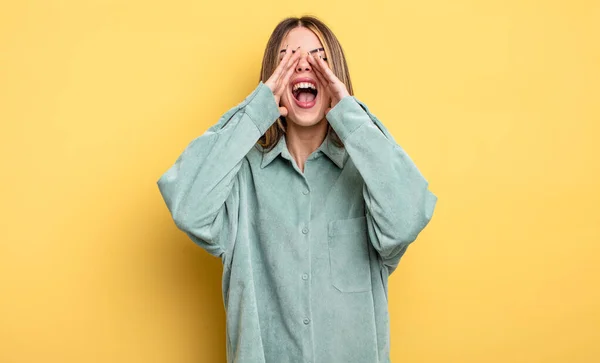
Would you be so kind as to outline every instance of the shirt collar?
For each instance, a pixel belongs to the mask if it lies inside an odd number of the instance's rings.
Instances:
[[[339,147],[335,145],[331,128],[328,128],[328,132],[322,144],[310,155],[308,160],[318,157],[321,152],[328,156],[329,159],[337,166],[341,169],[344,165],[346,159],[346,151],[344,147]],[[292,160],[291,154],[289,153],[285,139],[285,135],[282,135],[276,145],[269,151],[263,153],[261,168],[268,166],[277,156],[281,155],[284,159]]]

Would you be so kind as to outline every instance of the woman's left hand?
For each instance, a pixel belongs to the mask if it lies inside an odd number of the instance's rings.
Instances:
[[[320,56],[316,57],[312,54],[309,53],[307,58],[309,62],[313,67],[316,76],[323,87],[325,87],[325,91],[329,93],[331,97],[331,106],[326,110],[326,114],[344,97],[349,95],[345,84],[337,78],[326,62]]]

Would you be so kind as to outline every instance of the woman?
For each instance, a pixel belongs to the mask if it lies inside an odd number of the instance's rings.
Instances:
[[[159,188],[177,226],[209,253],[223,259],[223,299],[227,316],[227,362],[256,363],[350,363],[389,362],[389,325],[387,305],[387,281],[408,246],[431,219],[437,199],[428,189],[428,184],[411,160],[376,117],[354,96],[343,51],[337,39],[327,26],[314,17],[286,18],[274,30],[265,49],[259,85],[245,100],[224,114],[217,123],[191,142],[175,163],[158,181]]]

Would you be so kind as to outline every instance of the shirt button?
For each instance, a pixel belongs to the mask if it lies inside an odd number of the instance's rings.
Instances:
[[[302,230],[303,235],[304,234],[307,234],[308,232],[308,228],[306,227],[305,226]]]
[[[306,317],[303,321],[304,324],[307,325],[309,324],[310,320],[307,318]]]
[[[308,274],[304,273],[302,276],[303,281],[304,280],[307,280],[308,278]]]
[[[310,192],[308,191],[310,190],[307,189],[303,190],[302,194],[303,193],[305,195],[306,195]]]

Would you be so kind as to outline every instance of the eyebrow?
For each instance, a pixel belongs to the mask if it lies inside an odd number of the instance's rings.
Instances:
[[[308,51],[310,52],[308,53],[314,53],[320,51],[324,51],[324,48],[322,47],[318,48]],[[280,50],[280,53],[284,53],[286,50],[287,49],[284,49]],[[295,50],[292,50],[292,53],[295,53]]]

